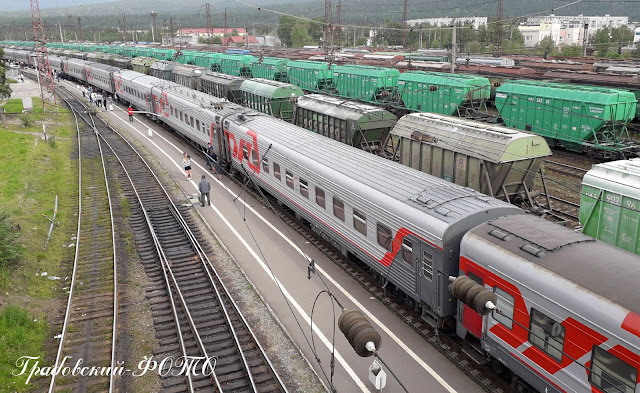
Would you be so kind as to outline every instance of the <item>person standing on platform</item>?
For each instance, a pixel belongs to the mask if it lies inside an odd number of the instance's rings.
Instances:
[[[211,205],[210,200],[210,192],[211,188],[210,184],[206,178],[203,174],[199,183],[199,190],[201,194],[201,206],[204,207],[205,205],[205,197],[206,197],[208,205],[210,206]]]
[[[184,153],[183,154],[183,165],[187,179],[185,180],[191,180],[191,167],[190,154],[189,156],[186,152]]]
[[[213,169],[212,165],[213,163],[212,156],[214,153],[213,148],[211,142],[209,142],[208,145],[208,147],[205,153],[206,155],[206,163],[209,170],[211,170]]]
[[[107,109],[107,94],[105,93],[102,98],[102,103],[105,110]]]
[[[129,121],[132,122],[133,122],[133,114],[134,112],[132,107],[130,105],[128,108]]]

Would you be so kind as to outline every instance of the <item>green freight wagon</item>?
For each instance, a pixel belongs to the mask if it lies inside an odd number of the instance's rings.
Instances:
[[[184,50],[186,51],[181,51],[181,52],[176,61],[182,64],[195,65],[195,57],[198,52],[196,51],[192,51]]]
[[[334,76],[331,68],[331,64],[324,62],[304,60],[292,60],[287,65],[287,71],[290,83],[300,87],[305,91],[316,92],[334,92]]]
[[[616,246],[633,253],[640,255],[640,159],[635,159],[610,162],[594,165],[583,178],[579,217],[583,233]]]
[[[220,63],[220,58],[221,54],[212,52],[198,52],[195,56],[195,65],[203,67],[215,72],[221,72]]]
[[[230,75],[236,76],[240,76],[250,78],[252,77],[250,67],[251,62],[256,58],[251,55],[222,54],[221,54],[220,57],[220,62],[221,72]]]
[[[403,104],[408,109],[416,111],[436,113],[444,115],[452,115],[469,118],[476,109],[486,109],[486,101],[490,98],[491,88],[488,78],[473,75],[453,74],[435,72],[409,71],[400,75],[398,82],[399,94]]]
[[[522,195],[529,199],[534,180],[545,157],[551,155],[550,149],[543,137],[500,126],[454,117],[430,113],[412,113],[401,118],[391,132],[388,145],[388,152],[402,164],[465,187],[471,188],[484,194],[511,202]],[[534,206],[533,201],[527,200],[529,206]]]
[[[110,46],[108,45],[96,45],[93,47],[93,51],[102,52],[102,53],[106,53],[106,50],[110,48]]]
[[[127,57],[131,58],[136,57],[136,47],[126,46],[121,48],[121,55]]]
[[[288,83],[287,69],[288,59],[271,57],[264,57],[260,58],[254,58],[251,63],[250,66],[251,73],[254,78],[260,78],[273,80]]]
[[[157,59],[146,57],[136,57],[131,60],[131,65],[133,70],[150,76],[151,70],[151,66]]]
[[[340,96],[367,102],[378,103],[387,102],[395,98],[396,88],[400,74],[399,70],[393,68],[389,68],[354,65],[344,65],[342,66],[336,66],[333,70],[335,88]]]
[[[153,54],[154,48],[142,47],[136,47],[135,54],[136,57],[153,57]]]
[[[159,60],[173,60],[175,55],[176,51],[172,49],[156,48],[154,48],[151,57],[152,57]]]
[[[293,123],[299,126],[327,137],[358,148],[375,153],[382,149],[391,129],[397,121],[397,116],[379,107],[320,94],[310,94],[299,97],[294,109],[294,116]]]
[[[291,120],[293,111],[293,104],[296,99],[305,94],[300,88],[294,85],[281,82],[258,78],[255,78],[250,80],[246,80],[240,85],[241,105],[258,110],[259,111],[284,120]]]
[[[637,100],[633,93],[625,90],[579,85],[532,81],[517,80],[504,82],[496,91],[495,104],[501,118],[507,126],[533,132],[546,138],[551,146],[558,145],[572,151],[585,152],[592,156],[600,158],[623,158],[639,151],[638,146],[630,141],[626,124],[636,116]]]

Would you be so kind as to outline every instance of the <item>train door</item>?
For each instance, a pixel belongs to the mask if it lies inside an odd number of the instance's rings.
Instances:
[[[441,298],[439,284],[442,274],[434,268],[436,261],[438,261],[441,255],[440,251],[428,243],[422,242],[417,242],[416,246],[413,247],[413,253],[418,271],[418,278],[420,297],[423,303],[428,305],[428,308],[423,307],[423,318],[432,318],[437,325],[440,316],[443,310],[439,310]]]
[[[481,338],[482,330],[482,316],[473,309],[465,304],[463,307],[463,325],[467,330],[469,332],[477,338]],[[467,274],[473,281],[481,285],[484,285],[484,273],[479,270],[469,266]]]

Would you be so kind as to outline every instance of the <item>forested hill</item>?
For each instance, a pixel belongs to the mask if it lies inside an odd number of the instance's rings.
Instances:
[[[175,0],[120,0],[98,4],[91,4],[100,0],[40,0],[42,14],[53,22],[56,17],[65,17],[69,12],[75,16],[89,16],[101,15],[104,19],[97,24],[105,23],[104,16],[127,14],[127,19],[135,14],[148,15],[149,11],[154,10],[158,12],[158,19],[171,17],[181,19],[181,25],[204,25],[203,18],[205,0],[181,0],[178,8]],[[553,13],[557,15],[596,15],[629,16],[631,21],[640,21],[640,0],[569,0],[504,0],[504,16],[510,18],[526,16],[531,14],[546,15]],[[294,15],[312,18],[324,17],[324,0],[243,0],[239,1],[219,0],[208,0],[213,6],[212,15],[216,24],[220,24],[225,6],[233,21],[252,24],[264,20],[274,21],[276,14],[270,13],[269,9]],[[496,16],[497,0],[408,0],[408,19],[447,16]],[[403,12],[403,0],[342,0],[342,22],[347,23],[361,22],[368,24],[386,20],[401,21]],[[24,5],[23,11],[9,12],[0,18],[0,24],[6,24],[7,19],[20,19],[31,16],[28,10],[29,2],[23,1],[5,1],[13,5],[7,11],[15,10],[19,3]],[[338,0],[333,0],[334,14]],[[242,3],[255,4],[253,8]],[[257,10],[258,5],[264,9]]]

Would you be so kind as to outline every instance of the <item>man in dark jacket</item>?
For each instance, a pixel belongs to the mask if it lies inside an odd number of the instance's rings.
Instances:
[[[209,206],[210,204],[211,206],[210,199],[210,192],[211,188],[210,184],[206,178],[203,174],[201,180],[199,183],[199,190],[201,194],[201,206],[204,207],[205,197],[206,197]]]

